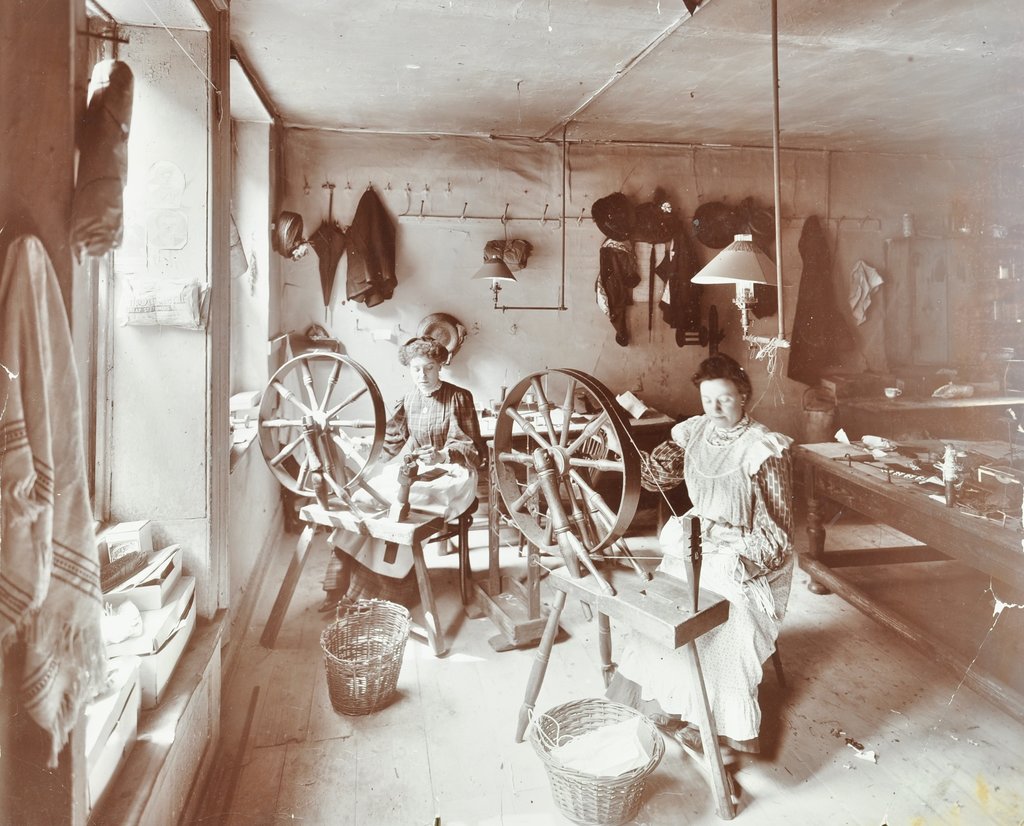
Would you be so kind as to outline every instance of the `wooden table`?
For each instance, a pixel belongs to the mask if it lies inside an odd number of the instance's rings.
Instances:
[[[701,589],[699,596],[700,610],[694,611],[690,586],[677,578],[657,572],[650,581],[642,581],[632,572],[610,568],[602,572],[615,589],[615,594],[605,593],[592,575],[574,579],[565,569],[554,570],[549,578],[555,597],[534,662],[517,722],[515,742],[522,742],[535,708],[557,631],[561,612],[569,596],[586,604],[597,614],[600,653],[606,686],[615,668],[612,659],[610,621],[614,620],[668,648],[675,649],[686,647],[690,676],[703,702],[698,706],[698,719],[691,721],[700,727],[706,773],[714,795],[717,815],[723,819],[733,819],[735,810],[704,682],[695,639],[728,620],[729,603],[717,594]]]
[[[448,649],[440,624],[423,552],[423,544],[432,536],[444,530],[445,524],[443,516],[411,510],[406,518],[400,521],[389,519],[386,512],[361,519],[340,505],[336,508],[326,509],[316,503],[301,508],[300,517],[306,523],[291,559],[260,640],[261,645],[271,649],[274,645],[289,604],[314,541],[318,539],[325,542],[332,531],[339,528],[411,548],[426,624],[425,633],[435,656],[442,656]]]
[[[808,553],[800,555],[800,564],[811,576],[810,589],[816,593],[835,592],[863,612],[901,634],[917,648],[952,667],[973,688],[1018,718],[1024,720],[1024,699],[969,667],[972,662],[925,630],[917,627],[878,603],[838,573],[842,567],[956,559],[1020,591],[1024,589],[1024,534],[1015,528],[1005,527],[930,498],[928,494],[940,489],[888,476],[884,469],[863,462],[843,460],[844,455],[864,455],[863,451],[848,445],[833,443],[800,445],[795,450],[796,465],[803,475],[807,505]],[[892,527],[925,544],[901,547],[826,551],[826,534],[822,517],[822,500],[826,498]],[[1007,443],[957,441],[958,446],[996,458],[1006,455]]]
[[[536,562],[537,549],[527,542],[527,572],[523,580],[501,574],[499,560],[502,526],[514,526],[514,522],[505,514],[496,482],[493,443],[495,417],[481,417],[481,432],[490,449],[487,498],[488,571],[486,578],[476,584],[476,596],[481,607],[499,630],[500,634],[491,640],[492,647],[499,652],[532,645],[541,638],[546,620],[539,596],[540,569]],[[640,449],[648,449],[667,438],[670,430],[677,420],[664,414],[629,420],[630,432]],[[592,416],[581,415],[570,420],[570,435],[581,434]]]

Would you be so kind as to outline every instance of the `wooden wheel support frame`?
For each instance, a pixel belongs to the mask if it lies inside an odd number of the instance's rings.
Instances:
[[[635,515],[640,495],[640,462],[624,417],[608,388],[584,372],[562,368],[529,374],[509,391],[498,414],[493,444],[491,474],[492,492],[497,491],[512,522],[528,542],[529,561],[525,583],[511,577],[501,577],[498,566],[498,543],[492,535],[489,576],[477,586],[477,595],[485,611],[503,633],[490,642],[499,650],[535,644],[542,637],[545,621],[539,603],[539,553],[556,555],[575,577],[583,571],[592,574],[610,590],[594,563],[610,555],[626,557],[641,576],[646,576],[621,539]],[[491,495],[492,510],[497,497]]]
[[[446,653],[447,645],[437,613],[422,546],[446,527],[441,516],[408,510],[408,485],[415,482],[415,472],[401,476],[396,502],[390,502],[368,483],[382,455],[387,418],[381,395],[370,374],[354,360],[334,352],[314,350],[287,361],[271,378],[260,406],[259,435],[261,450],[276,478],[288,491],[318,500],[300,511],[305,524],[260,639],[262,646],[272,649],[311,549],[337,528],[366,535],[377,540],[410,547],[425,620],[425,637],[437,657]],[[368,493],[378,507],[360,506],[352,499],[358,487]]]
[[[640,462],[627,425],[610,391],[596,379],[578,370],[560,368],[532,374],[520,381],[507,395],[499,413],[494,436],[495,481],[510,516],[528,541],[543,553],[559,553],[569,570],[578,576],[581,568],[603,580],[592,561],[605,550],[632,558],[621,539],[636,514],[640,493]],[[574,422],[574,411],[582,406],[592,416],[581,426]]]
[[[272,472],[285,488],[299,495],[315,497],[323,507],[331,497],[350,505],[350,491],[357,485],[372,491],[364,481],[381,455],[386,423],[385,407],[378,387],[368,372],[354,360],[330,351],[313,351],[290,359],[273,374],[263,395],[259,413],[259,439],[261,450]]]
[[[385,407],[377,385],[367,371],[354,360],[329,350],[313,350],[290,359],[272,375],[262,397],[258,421],[258,435],[261,451],[273,474],[284,488],[301,496],[314,497],[323,510],[340,502],[351,505],[350,491],[356,484],[370,489],[364,481],[380,458],[386,424]],[[304,566],[317,540],[326,541],[329,527],[307,521],[289,563],[259,642],[265,647],[273,648]]]

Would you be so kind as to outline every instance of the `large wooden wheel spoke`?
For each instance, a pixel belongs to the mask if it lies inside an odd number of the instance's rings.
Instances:
[[[331,352],[313,351],[296,357],[285,363],[270,379],[260,407],[259,420],[259,439],[262,452],[276,478],[288,490],[304,496],[316,496],[316,481],[322,479],[329,495],[345,499],[354,484],[364,486],[364,478],[381,455],[386,421],[385,406],[376,384],[367,371],[351,358]]]
[[[496,485],[512,520],[531,543],[548,553],[560,553],[574,572],[580,565],[592,572],[591,556],[607,548],[624,549],[621,539],[635,515],[640,495],[640,462],[624,418],[610,391],[593,377],[572,369],[552,369],[525,377],[507,395],[497,418],[494,442]]]

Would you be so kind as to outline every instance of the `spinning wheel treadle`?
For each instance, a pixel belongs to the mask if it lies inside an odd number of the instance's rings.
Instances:
[[[373,469],[381,454],[386,422],[385,406],[375,381],[363,367],[349,357],[326,351],[315,351],[297,356],[280,367],[270,379],[259,410],[259,439],[262,452],[276,478],[287,489],[302,496],[333,497],[346,500],[353,485],[366,486],[364,480]]]
[[[510,390],[499,412],[494,435],[494,471],[497,487],[512,520],[526,538],[542,552],[561,554],[570,572],[578,576],[580,563],[610,589],[592,563],[605,549],[629,559],[640,572],[621,539],[636,513],[640,495],[640,462],[626,423],[609,389],[582,371],[560,368],[528,375]],[[579,406],[597,412],[588,419],[572,415]]]

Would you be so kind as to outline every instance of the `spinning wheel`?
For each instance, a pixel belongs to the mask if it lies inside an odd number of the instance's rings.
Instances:
[[[327,351],[312,351],[289,360],[273,374],[263,395],[259,413],[259,439],[262,452],[272,472],[286,489],[303,496],[315,496],[324,504],[330,495],[348,502],[351,486],[358,485],[374,493],[363,481],[374,467],[381,453],[386,423],[385,407],[376,383],[364,368],[348,357]]]
[[[640,461],[626,424],[610,391],[585,372],[562,368],[529,375],[512,388],[499,411],[494,438],[495,479],[501,496],[516,527],[543,552],[560,552],[570,572],[578,576],[580,563],[602,583],[609,593],[613,591],[597,571],[592,560],[607,548],[628,558],[640,574],[640,570],[621,539],[635,515],[640,497]],[[573,419],[573,411],[581,405],[597,414],[581,423]],[[524,437],[528,446],[520,447]]]

